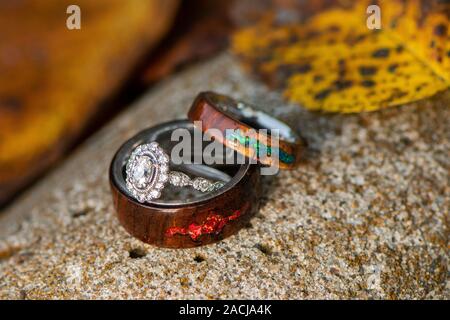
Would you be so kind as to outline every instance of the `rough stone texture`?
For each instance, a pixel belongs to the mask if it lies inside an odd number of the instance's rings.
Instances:
[[[271,93],[242,74],[234,59],[225,54],[182,74],[155,89],[90,140],[69,160],[33,189],[0,217],[0,297],[5,298],[391,298],[450,298],[448,250],[450,193],[450,120],[449,92],[429,101],[375,113],[349,116],[316,114],[283,103],[277,93]],[[187,250],[161,249],[146,245],[128,235],[116,220],[109,192],[107,168],[114,152],[123,141],[139,130],[156,123],[184,116],[196,92],[206,89],[212,89],[254,102],[285,120],[297,129],[310,144],[304,163],[295,171],[280,173],[277,177],[265,179],[262,209],[246,229],[218,244]]]

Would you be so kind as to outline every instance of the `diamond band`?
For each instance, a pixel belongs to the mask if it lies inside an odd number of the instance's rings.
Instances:
[[[147,202],[160,197],[162,191],[167,183],[177,187],[191,186],[196,190],[203,192],[211,192],[219,189],[224,186],[224,182],[218,181],[214,182],[201,177],[196,177],[192,179],[184,173],[177,171],[169,172],[169,157],[159,145],[156,141],[138,146],[133,151],[126,165],[126,187],[136,200],[142,203]]]
[[[201,177],[197,177],[192,179],[187,175],[181,172],[175,171],[169,172],[169,181],[171,185],[179,187],[190,186],[199,191],[204,192],[211,192],[219,189],[224,186],[224,182],[219,181],[213,182],[207,179]]]

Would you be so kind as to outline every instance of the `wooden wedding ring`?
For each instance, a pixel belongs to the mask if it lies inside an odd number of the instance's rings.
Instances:
[[[170,137],[170,133],[177,128],[186,128],[190,130],[195,130],[193,123],[187,120],[178,120],[162,124],[143,131],[131,138],[121,146],[115,155],[111,163],[109,175],[114,204],[120,223],[130,234],[144,242],[158,246],[173,248],[188,248],[217,242],[233,234],[246,225],[251,217],[257,210],[259,205],[260,185],[260,173],[259,166],[248,163],[224,167],[231,179],[220,189],[212,192],[200,195],[196,198],[172,201],[164,201],[164,196],[154,202],[141,203],[134,199],[127,190],[125,179],[125,164],[130,155],[132,149],[141,144],[151,141],[156,141]],[[219,171],[200,164],[195,174],[204,174],[213,179],[223,179]]]
[[[245,103],[237,101],[227,96],[212,92],[202,92],[197,96],[188,113],[188,116],[191,121],[201,121],[202,131],[207,132],[218,141],[230,148],[247,157],[252,158],[264,165],[277,165],[282,169],[292,169],[297,165],[299,158],[302,145],[301,139],[293,132],[289,126],[277,119],[261,111],[256,110]],[[279,139],[277,147],[271,145],[271,130],[279,129]],[[231,139],[227,132],[231,129],[235,131]],[[218,129],[221,134],[215,134],[216,132],[208,129]],[[265,134],[257,129],[268,129]],[[272,156],[272,154],[278,154],[278,157]],[[263,150],[269,152],[261,152]]]

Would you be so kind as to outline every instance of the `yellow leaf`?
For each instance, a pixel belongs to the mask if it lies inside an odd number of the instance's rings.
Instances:
[[[256,25],[239,31],[233,38],[233,50],[242,60],[245,66],[272,87],[281,89],[289,100],[299,103],[309,109],[344,113],[370,111],[402,104],[432,96],[438,92],[448,89],[450,84],[450,2],[442,1],[413,0],[409,1],[393,0],[377,1],[381,8],[382,30],[370,30],[366,23],[368,15],[365,9],[374,1],[357,1],[355,5],[349,9],[330,9],[312,17],[306,23],[277,26],[272,19],[265,19]]]

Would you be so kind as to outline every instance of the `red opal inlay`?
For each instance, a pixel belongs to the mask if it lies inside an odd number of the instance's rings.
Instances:
[[[207,217],[205,221],[201,224],[192,223],[187,227],[171,227],[167,229],[165,234],[170,237],[178,234],[183,235],[189,235],[192,240],[196,241],[201,235],[208,234],[219,234],[228,222],[237,219],[241,215],[241,211],[237,210],[233,214],[225,217],[216,214],[212,214]]]

